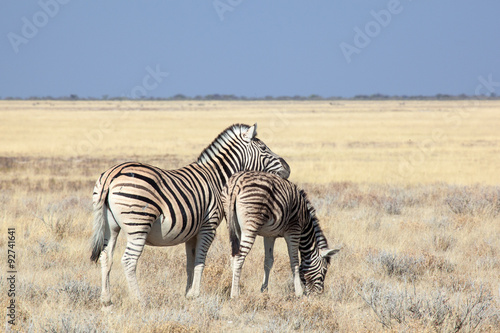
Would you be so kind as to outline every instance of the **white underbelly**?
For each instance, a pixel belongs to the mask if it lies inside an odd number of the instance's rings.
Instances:
[[[146,244],[153,246],[174,246],[186,242],[188,239],[197,234],[197,229],[191,232],[191,235],[188,235],[190,228],[190,221],[188,221],[186,228],[182,232],[182,221],[178,221],[172,229],[172,218],[161,215],[153,224],[151,229],[146,240]]]

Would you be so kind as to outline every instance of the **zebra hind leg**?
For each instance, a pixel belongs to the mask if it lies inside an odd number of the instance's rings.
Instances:
[[[276,238],[272,237],[264,237],[264,248],[265,252],[264,269],[264,276],[263,283],[261,287],[261,292],[264,292],[268,290],[268,285],[270,272],[272,268],[274,261],[273,251]]]
[[[242,269],[245,259],[252,247],[255,241],[256,234],[248,234],[242,233],[241,237],[241,241],[239,250],[239,254],[233,257],[233,273],[231,293],[231,298],[234,299],[239,297],[240,291],[239,283]]]
[[[195,236],[189,240],[185,243],[186,255],[187,260],[186,261],[186,270],[187,276],[186,295],[191,288],[193,283],[193,279],[195,262],[195,258],[197,241],[197,237]]]
[[[138,233],[132,233],[127,235],[127,243],[126,248],[121,260],[125,273],[126,278],[128,283],[130,293],[133,298],[138,302],[142,302],[141,296],[137,280],[136,273],[137,262],[141,255],[143,251],[146,241],[147,234],[149,233],[149,230]]]
[[[103,310],[105,310],[112,305],[111,299],[109,278],[113,262],[113,255],[116,243],[117,238],[121,229],[116,222],[112,217],[113,216],[108,216],[108,222],[104,232],[105,232],[104,241],[104,248],[100,255],[101,268],[102,272],[102,283],[101,302],[103,306]]]

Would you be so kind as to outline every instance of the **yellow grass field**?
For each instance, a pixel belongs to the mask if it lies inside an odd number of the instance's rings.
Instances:
[[[0,101],[0,247],[1,259],[0,303],[5,329],[23,332],[355,332],[500,332],[500,101],[319,101],[315,102],[123,101]],[[275,261],[268,293],[260,294],[263,265],[262,241],[257,241],[243,267],[241,297],[237,302],[229,299],[231,277],[227,231],[223,221],[208,255],[200,297],[191,301],[184,298],[186,276],[184,246],[162,248],[146,247],[138,265],[138,282],[148,303],[144,308],[131,303],[119,257],[124,251],[124,238],[120,236],[111,277],[113,309],[111,313],[100,311],[100,267],[90,262],[90,237],[92,232],[91,199],[93,186],[100,173],[118,162],[137,160],[171,170],[191,162],[222,130],[234,123],[258,124],[258,136],[276,153],[286,159],[292,170],[290,179],[307,191],[331,246],[342,245],[342,250],[334,257],[325,281],[325,294],[295,299],[285,242],[278,240],[275,250]],[[8,280],[8,228],[15,228],[15,297],[5,297],[13,286]],[[7,324],[9,300],[16,299],[15,326]]]

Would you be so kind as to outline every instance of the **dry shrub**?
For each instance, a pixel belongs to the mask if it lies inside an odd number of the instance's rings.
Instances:
[[[30,301],[34,306],[38,306],[44,302],[49,296],[49,291],[45,288],[30,282],[25,283],[20,283],[19,292],[25,299]]]
[[[0,171],[2,172],[6,172],[10,171],[15,168],[16,168],[15,162],[15,158],[11,157],[6,157],[0,156]]]
[[[145,325],[140,327],[141,331],[153,333],[161,333],[165,332],[174,333],[194,333],[203,332],[203,329],[196,326],[182,324],[178,322],[172,321],[168,321],[166,322],[162,322],[158,323],[150,322]],[[138,331],[134,328],[135,329],[128,329],[127,332],[134,333]]]
[[[456,238],[450,235],[443,232],[434,235],[432,242],[436,250],[445,252],[446,251],[450,250],[455,246],[457,241]]]
[[[73,313],[65,313],[55,318],[42,318],[44,319],[42,323],[37,323],[35,319],[31,323],[30,327],[37,328],[33,331],[50,332],[109,332],[110,330],[104,327],[99,319],[95,315],[83,316]]]
[[[487,216],[496,217],[500,212],[500,187],[492,187],[467,186],[463,187],[452,187],[445,200],[445,203],[451,212],[456,215],[475,216]]]
[[[349,182],[341,182],[322,185],[314,184],[302,184],[316,205],[319,212],[324,206],[331,207],[335,207],[342,210],[350,210],[362,207],[369,207],[374,208],[378,211],[383,212],[389,215],[402,215],[404,207],[417,207],[428,203],[430,198],[437,198],[441,195],[428,186],[418,186],[406,188],[402,188],[393,186],[360,186],[360,184]],[[327,210],[327,215],[331,212]]]
[[[496,322],[495,316],[491,316],[491,310],[494,306],[492,294],[481,286],[476,287],[472,284],[471,291],[462,295],[452,295],[446,289],[435,290],[429,294],[424,291],[418,290],[414,283],[410,288],[405,284],[404,289],[392,284],[386,284],[372,279],[361,285],[358,294],[371,309],[382,326],[389,329],[393,329],[397,327],[414,326],[441,331],[450,331],[457,332],[461,330],[472,332],[483,326],[488,327]],[[498,308],[492,310],[498,316]]]
[[[430,253],[426,251],[422,255],[422,263],[421,265],[423,270],[431,273],[440,272],[446,273],[450,273],[454,272],[456,268],[454,264],[449,262],[448,260],[444,258]]]
[[[70,302],[77,306],[82,306],[97,307],[98,305],[100,294],[101,291],[99,287],[91,285],[90,283],[84,280],[80,281],[76,280],[71,280],[64,283],[57,291],[59,293],[65,294]]]
[[[287,296],[271,295],[263,292],[263,294],[249,295],[242,296],[237,300],[231,300],[234,313],[237,317],[246,314],[265,313],[275,321],[268,323],[268,328],[263,331],[270,331],[270,329],[285,331],[299,330],[307,332],[329,332],[337,330],[339,326],[337,319],[332,312],[332,303],[323,296],[310,296],[298,298],[291,295]]]
[[[402,281],[408,281],[412,282],[420,279],[424,273],[437,271],[449,273],[454,271],[454,266],[446,260],[438,257],[427,252],[424,252],[416,257],[404,254],[396,254],[382,251],[375,254],[371,252],[367,257],[367,262],[374,267],[376,271],[380,271],[389,277],[394,277]]]
[[[216,295],[224,299],[229,299],[231,290],[232,280],[232,273],[230,261],[230,254],[231,254],[225,228],[226,228],[225,222],[219,226],[218,235],[212,244],[207,255],[206,264],[203,274],[203,286],[205,292]],[[245,289],[242,286],[242,291]]]
[[[414,281],[423,273],[422,266],[423,268],[423,258],[416,258],[406,255],[398,255],[388,252],[382,251],[375,254],[371,253],[367,257],[367,262],[374,267],[376,270],[381,272],[390,277],[394,277],[405,280]]]
[[[332,279],[330,283],[325,283],[325,294],[330,298],[331,298],[333,303],[337,303],[346,304],[353,301],[357,297],[353,288],[352,289],[353,280],[357,280],[351,276],[340,275],[334,279]]]
[[[46,204],[42,208],[38,207],[42,204],[32,204],[31,213],[53,236],[57,240],[59,241],[71,235],[78,234],[84,230],[75,227],[75,215],[83,214],[91,216],[91,199],[82,199],[82,197],[76,196],[68,196],[59,201],[53,201]]]
[[[205,292],[219,296],[225,299],[229,299],[230,297],[232,282],[232,273],[229,265],[217,263],[213,264],[213,263],[206,266],[204,270],[203,276],[204,292]]]
[[[381,204],[385,212],[390,215],[401,215],[404,206],[403,201],[397,198],[385,197],[387,198],[384,198]]]
[[[339,194],[339,198],[337,203],[335,204],[341,209],[354,209],[359,207],[363,201],[364,199],[364,195],[358,190],[357,186],[352,186],[354,187],[349,187],[346,191]]]

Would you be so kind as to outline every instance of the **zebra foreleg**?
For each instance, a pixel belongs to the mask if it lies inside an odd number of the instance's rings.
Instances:
[[[143,233],[144,237],[138,237],[130,234],[128,235],[127,244],[124,254],[121,261],[124,268],[126,278],[128,283],[129,289],[131,295],[136,301],[141,302],[141,297],[140,292],[136,276],[136,272],[137,262],[144,248],[146,241],[146,237],[147,233]],[[138,238],[132,238],[132,236],[133,236]]]
[[[269,278],[270,272],[273,266],[274,261],[274,257],[273,252],[275,241],[276,238],[272,237],[264,237],[264,248],[265,252],[264,269],[264,274],[265,272],[263,283],[261,287],[261,292],[263,292],[267,291],[268,287]]]
[[[199,296],[200,292],[200,287],[201,283],[202,275],[205,265],[205,261],[208,250],[215,236],[215,228],[207,228],[201,230],[197,237],[195,258],[194,262],[193,277],[191,286],[187,292],[186,295],[187,298],[194,298]],[[188,283],[189,281],[189,275],[188,277]]]
[[[298,236],[285,236],[285,238],[287,245],[289,255],[290,259],[290,264],[293,276],[294,285],[295,291],[295,295],[300,298],[303,294],[303,289],[302,284],[300,279],[299,268],[299,261],[298,254],[299,250],[300,232]]]
[[[186,264],[187,279],[186,292],[186,296],[192,285],[193,281],[193,280],[195,261],[196,248],[197,242],[197,238],[196,236],[185,242],[186,256],[187,257]]]

